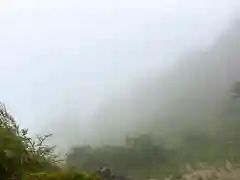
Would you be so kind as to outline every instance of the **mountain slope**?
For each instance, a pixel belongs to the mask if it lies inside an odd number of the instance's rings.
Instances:
[[[184,129],[195,128],[199,128],[199,124],[203,124],[212,120],[221,119],[227,112],[229,108],[234,103],[231,98],[231,93],[234,83],[240,80],[240,23],[237,22],[219,37],[219,38],[212,46],[186,56],[181,59],[178,65],[173,71],[164,77],[156,77],[152,79],[148,79],[135,89],[131,89],[133,96],[126,102],[121,100],[110,102],[108,106],[101,110],[96,114],[97,124],[97,128],[93,127],[94,131],[98,136],[96,142],[100,140],[107,143],[119,142],[126,134],[137,133],[152,132],[160,134],[168,132],[180,131]],[[106,131],[106,128],[111,129]]]

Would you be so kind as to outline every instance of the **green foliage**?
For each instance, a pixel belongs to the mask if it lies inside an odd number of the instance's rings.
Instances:
[[[146,176],[147,172],[154,174],[159,174],[159,167],[163,164],[167,165],[171,163],[168,157],[173,155],[172,151],[166,149],[162,146],[154,142],[151,136],[147,135],[143,135],[136,138],[134,138],[132,143],[125,146],[108,146],[96,148],[93,148],[89,146],[72,148],[72,150],[68,153],[66,158],[66,162],[68,166],[73,166],[88,172],[93,172],[100,168],[100,167],[104,165],[108,165],[121,174],[129,174],[137,176],[140,171],[145,173]],[[142,172],[140,176],[144,177],[143,174]],[[155,166],[157,168],[151,168]]]
[[[28,137],[28,129],[20,129],[13,118],[6,110],[5,106],[1,104],[0,111],[0,180],[10,180],[8,179],[16,180],[79,180],[98,180],[98,177],[91,176],[87,174],[74,171],[69,169],[65,170],[58,166],[57,156],[53,154],[54,147],[44,145],[45,140],[51,136],[50,134],[42,136],[37,136],[36,141]]]
[[[50,170],[57,169],[55,162],[56,158],[53,154],[53,147],[46,146],[43,144],[46,138],[47,138],[51,135],[46,135],[42,137],[38,136],[36,141],[28,137],[28,129],[20,129],[13,118],[6,110],[5,106],[1,104],[0,111],[0,169],[0,179],[16,178],[20,178],[27,174],[36,172],[41,171],[46,171]]]
[[[230,162],[238,164],[240,163],[240,135],[239,131],[240,127],[239,114],[240,110],[235,104],[223,115],[221,114],[218,119],[200,122],[192,122],[188,129],[184,126],[183,129],[179,128],[179,130],[169,134],[168,141],[174,140],[175,145],[170,147],[158,143],[162,140],[153,141],[153,138],[149,135],[143,135],[136,138],[122,146],[110,146],[94,148],[89,146],[72,148],[72,149],[67,156],[67,164],[90,172],[94,171],[103,165],[108,165],[118,173],[127,174],[137,178],[162,177],[171,174],[178,174],[185,171],[186,164],[190,163],[192,167],[198,166],[200,162],[205,162],[210,165],[223,165],[226,160],[230,160]],[[234,114],[231,110],[234,109]]]
[[[41,173],[37,173],[29,175],[23,178],[23,180],[100,180],[96,177],[94,177],[84,173],[82,173],[70,171],[64,172],[66,171],[62,171],[60,172],[55,172],[45,173],[47,172]]]
[[[98,180],[99,178],[84,173],[80,173],[82,170],[88,173],[96,172],[101,166],[108,165],[118,173],[124,175],[130,175],[137,178],[163,177],[167,175],[179,175],[180,171],[189,162],[193,167],[200,162],[207,162],[211,164],[223,164],[227,159],[234,163],[240,163],[240,141],[239,143],[240,134],[238,130],[240,127],[239,114],[234,110],[235,113],[228,111],[225,116],[214,121],[205,122],[202,126],[192,123],[192,127],[198,127],[182,131],[176,132],[172,135],[175,139],[175,145],[170,148],[160,143],[163,139],[157,139],[149,135],[142,135],[136,138],[131,138],[126,140],[126,144],[122,146],[107,146],[95,148],[88,146],[73,147],[66,157],[66,166],[71,169],[74,167],[76,171],[70,170],[64,170],[58,167],[57,157],[53,153],[55,147],[49,147],[44,144],[45,140],[51,136],[50,134],[42,136],[37,136],[36,141],[28,137],[28,130],[19,128],[14,119],[6,110],[3,105],[0,109],[0,179],[5,180],[9,179],[36,180]]]

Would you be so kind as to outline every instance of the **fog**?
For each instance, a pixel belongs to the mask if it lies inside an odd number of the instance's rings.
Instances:
[[[52,141],[61,147],[65,147],[73,144],[84,143],[98,144],[119,142],[128,134],[159,131],[157,123],[171,119],[196,119],[195,120],[213,118],[213,111],[217,111],[222,107],[214,105],[228,98],[223,96],[238,76],[237,67],[239,67],[236,45],[228,46],[235,42],[228,38],[232,33],[235,41],[239,36],[229,29],[235,22],[239,5],[238,0],[198,1],[186,0],[181,2],[172,0],[152,1],[124,1],[114,2],[106,0],[101,2],[92,0],[87,2],[71,1],[29,1],[1,1],[0,26],[0,52],[1,82],[0,97],[21,125],[30,129],[31,134],[50,132],[54,134]],[[227,40],[222,37],[223,32],[227,34]],[[199,116],[196,118],[196,110]]]
[[[240,32],[240,24],[237,19],[234,23],[219,36],[214,43],[207,47],[195,51],[182,56],[175,66],[164,75],[160,73],[157,75],[141,79],[141,83],[135,84],[118,99],[113,100],[95,115],[92,125],[93,132],[95,132],[95,143],[103,142],[108,143],[115,143],[124,142],[126,135],[133,135],[145,133],[152,133],[156,135],[162,135],[171,133],[195,128],[199,129],[204,123],[217,120],[219,121],[229,119],[227,116],[229,108],[234,105],[231,94],[235,83],[239,81],[240,77],[239,69],[240,67],[239,54]]]

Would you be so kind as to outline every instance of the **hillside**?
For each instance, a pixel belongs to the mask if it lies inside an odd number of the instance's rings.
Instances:
[[[240,80],[240,24],[237,20],[227,31],[223,33],[213,45],[202,50],[197,51],[181,58],[175,69],[165,76],[150,78],[143,81],[138,87],[130,89],[131,95],[128,100],[120,98],[109,103],[103,108],[98,111],[93,119],[97,119],[97,128],[93,126],[93,130],[97,135],[102,134],[97,137],[93,137],[97,142],[101,141],[107,143],[119,142],[124,138],[126,134],[135,134],[147,132],[161,134],[171,131],[171,133],[177,130],[187,129],[195,124],[199,129],[199,124],[203,124],[212,120],[223,119],[223,116],[228,116],[227,112],[231,106],[236,106],[231,99],[231,93],[234,83]],[[111,130],[111,137],[108,136],[108,132],[104,130],[107,123]]]
[[[239,141],[240,135],[239,131],[240,127],[240,98],[234,98],[232,94],[235,83],[240,81],[240,24],[236,23],[215,42],[212,46],[189,55],[182,58],[174,70],[169,74],[164,77],[149,78],[139,86],[131,91],[132,96],[127,99],[118,99],[109,103],[100,111],[96,115],[97,124],[93,124],[91,131],[99,137],[95,137],[95,144],[102,145],[98,147],[90,146],[84,147],[80,146],[72,148],[67,157],[68,164],[90,172],[102,165],[108,165],[118,172],[125,173],[136,178],[147,178],[152,177],[161,178],[172,173],[176,175],[185,171],[185,165],[190,163],[193,168],[197,168],[199,164],[203,162],[214,168],[219,166],[223,167],[227,159],[234,164],[240,164],[240,145]],[[219,177],[231,176],[238,177],[239,169],[230,174],[225,170],[218,172],[206,169],[204,170],[197,170],[188,176],[193,176],[198,173],[203,174],[215,172]],[[131,141],[129,146],[129,141],[125,141],[126,136],[133,137],[137,141]]]

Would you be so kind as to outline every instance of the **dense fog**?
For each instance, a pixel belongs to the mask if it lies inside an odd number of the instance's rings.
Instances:
[[[1,99],[18,120],[22,126],[29,127],[31,134],[50,132],[54,134],[51,142],[57,144],[59,149],[68,147],[74,144],[115,144],[122,143],[127,135],[131,136],[141,133],[152,133],[161,134],[180,126],[186,127],[187,122],[215,119],[219,116],[219,112],[228,104],[230,92],[234,82],[238,80],[238,69],[240,64],[238,60],[239,31],[238,14],[239,3],[237,0],[199,1],[186,0],[181,2],[173,0],[169,1],[124,1],[113,3],[107,0],[101,3],[94,1],[84,3],[73,0],[69,2],[52,0],[51,2],[43,1],[31,1],[2,3],[0,21],[2,25],[0,32],[0,65],[2,69],[1,74]]]
[[[92,126],[92,130],[96,135],[97,142],[103,138],[108,142],[116,142],[116,140],[124,139],[126,135],[131,135],[135,133],[139,134],[153,132],[159,134],[168,131],[166,124],[171,124],[170,128],[177,128],[186,126],[185,128],[191,128],[190,121],[207,121],[221,119],[223,113],[227,111],[231,103],[232,98],[231,94],[235,83],[239,81],[240,77],[239,67],[240,68],[239,54],[240,32],[240,23],[237,21],[224,32],[218,38],[211,46],[198,50],[188,55],[183,56],[174,68],[166,74],[147,78],[143,78],[141,82],[131,88],[127,93],[127,99],[124,94],[117,99],[111,101],[103,108],[96,112]]]
[[[105,144],[118,144],[124,143],[126,136],[135,136],[140,134],[149,133],[157,135],[162,135],[170,133],[200,127],[191,125],[192,122],[198,122],[199,125],[209,121],[221,120],[223,115],[233,103],[231,94],[235,83],[239,81],[240,77],[239,69],[240,65],[239,57],[240,27],[239,21],[235,20],[228,28],[219,35],[213,43],[207,46],[185,54],[178,58],[175,65],[164,74],[160,70],[136,80],[131,83],[131,86],[103,104],[89,119],[89,128],[85,134],[80,133],[81,129],[80,125],[76,122],[78,118],[73,116],[63,117],[66,121],[57,125],[61,130],[57,129],[58,133],[66,132],[59,140],[61,141],[65,138],[74,144],[78,144],[83,135],[86,138],[80,142],[100,145]],[[71,113],[75,116],[75,111]]]

